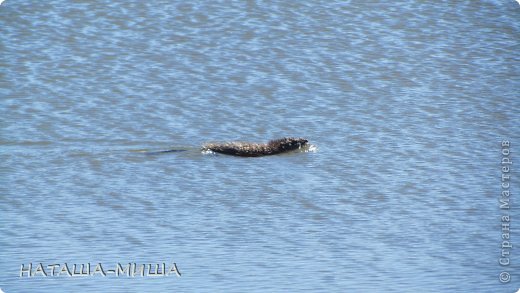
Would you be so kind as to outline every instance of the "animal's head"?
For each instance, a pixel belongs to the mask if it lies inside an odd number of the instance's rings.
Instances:
[[[281,138],[283,139],[279,139],[268,142],[270,146],[280,150],[286,151],[295,150],[300,148],[304,146],[308,143],[308,140],[301,138]]]

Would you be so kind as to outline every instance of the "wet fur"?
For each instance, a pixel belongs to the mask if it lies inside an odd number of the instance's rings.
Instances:
[[[202,150],[207,151],[209,150],[218,153],[237,156],[248,157],[254,157],[279,154],[299,149],[308,143],[307,139],[299,138],[287,138],[272,140],[265,144],[245,142],[212,143],[203,145]]]

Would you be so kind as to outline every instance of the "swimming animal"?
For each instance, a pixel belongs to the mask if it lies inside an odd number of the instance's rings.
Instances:
[[[202,151],[211,151],[222,154],[246,157],[254,157],[279,154],[299,149],[308,144],[308,140],[301,138],[284,137],[284,138],[272,140],[265,144],[261,143],[239,142],[215,143],[209,143],[202,146]]]

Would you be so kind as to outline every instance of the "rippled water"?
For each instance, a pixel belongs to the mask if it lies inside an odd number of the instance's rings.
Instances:
[[[297,292],[513,292],[520,287],[520,253],[512,249],[511,266],[500,267],[501,226],[499,209],[501,140],[510,139],[512,158],[517,161],[520,116],[519,77],[520,6],[514,1],[401,1],[397,2],[347,1],[6,1],[0,7],[1,182],[0,187],[0,288],[6,292],[71,292],[76,291],[133,292]],[[182,277],[19,277],[20,265],[29,264],[98,263],[113,267],[115,263],[176,263]],[[318,151],[257,158],[243,158],[201,154],[198,148],[203,142],[232,140],[263,141],[284,136],[303,136],[317,146]],[[516,185],[512,185],[512,228],[520,217]],[[159,151],[171,148],[187,149],[183,152],[148,155],[143,151]],[[511,282],[502,285],[497,276],[504,270],[511,272]],[[515,246],[519,230],[511,230]]]

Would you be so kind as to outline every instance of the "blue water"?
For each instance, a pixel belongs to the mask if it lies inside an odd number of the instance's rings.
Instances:
[[[0,7],[0,288],[5,292],[328,292],[515,292],[520,286],[520,252],[512,248],[510,266],[500,266],[502,214],[511,215],[511,243],[520,245],[516,220],[520,218],[518,187],[520,86],[520,5],[514,1],[401,1],[397,2],[349,1],[6,1]],[[159,264],[176,264],[182,276],[146,277],[99,276],[79,277],[19,277],[21,264],[101,264],[112,270],[116,263]],[[257,158],[242,158],[200,153],[199,148],[204,142],[240,140],[258,142],[285,136],[306,137],[317,150]],[[502,140],[511,141],[511,209],[500,210]],[[500,283],[499,274],[505,270],[512,275],[509,283]],[[172,148],[187,151],[150,155],[146,153]]]

